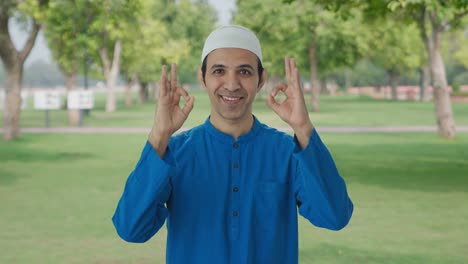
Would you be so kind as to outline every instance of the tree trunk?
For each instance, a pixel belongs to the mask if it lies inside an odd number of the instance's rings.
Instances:
[[[106,48],[102,47],[98,50],[103,63],[106,79],[106,85],[108,93],[107,92],[106,108],[106,112],[115,112],[117,100],[116,95],[115,88],[118,76],[120,63],[120,59],[122,47],[121,40],[117,40],[114,46],[113,60],[111,64],[107,54]]]
[[[455,126],[455,122],[453,117],[452,108],[450,97],[447,87],[445,68],[441,53],[441,45],[444,29],[443,22],[439,21],[436,14],[432,11],[426,10],[423,6],[420,16],[418,20],[418,24],[421,36],[426,48],[428,56],[431,79],[433,90],[433,100],[435,107],[435,111],[439,135],[445,138],[452,139],[456,136]],[[431,38],[426,28],[426,19],[429,18],[431,26]]]
[[[432,83],[434,94],[434,100],[439,135],[445,138],[453,139],[456,134],[454,117],[453,119],[452,105],[447,85],[445,68],[440,49],[440,44],[442,37],[442,32],[433,32],[433,40],[437,43],[434,43],[434,49],[431,55],[431,64],[430,68],[432,77]]]
[[[391,88],[391,97],[393,101],[397,101],[398,99],[398,91],[397,91],[399,75],[394,71],[390,70],[389,72],[388,70],[389,77],[389,81]]]
[[[314,40],[310,43],[309,50],[309,55],[310,71],[311,93],[312,94],[311,99],[311,105],[312,111],[317,112],[319,111],[319,102],[320,86],[318,78],[317,69],[317,63],[318,65],[316,54],[316,45]]]
[[[445,138],[452,139],[456,137],[456,130],[454,118],[453,119],[452,105],[447,85],[445,66],[442,58],[441,49],[442,40],[444,28],[439,23],[438,19],[435,14],[431,14],[430,16],[432,28],[432,35],[428,40],[432,42],[432,48],[429,52],[430,70],[432,78],[432,85],[434,93],[434,101],[439,135]]]
[[[125,106],[128,108],[132,107],[133,104],[132,99],[132,82],[131,80],[127,80],[125,86]]]
[[[346,69],[345,72],[345,91],[349,91],[348,90],[351,86],[351,71],[350,69]]]
[[[139,104],[142,104],[147,102],[149,97],[148,83],[146,82],[140,82],[139,96],[138,99]]]
[[[132,89],[135,84],[138,80],[137,80],[138,78],[136,74],[131,77],[132,78],[128,77],[126,78],[125,97],[125,106],[128,107],[132,107],[133,103],[132,97],[133,97]]]
[[[420,96],[420,101],[426,101],[426,97],[427,97],[426,93],[430,84],[430,75],[429,68],[427,64],[423,64],[425,65],[421,65],[419,69],[420,77],[419,88],[420,86],[420,93],[419,98]]]
[[[325,78],[321,78],[320,81],[320,93],[325,94],[330,94],[330,92],[327,87],[327,79]]]
[[[15,65],[5,66],[7,75],[6,80],[6,89],[4,111],[4,120],[3,124],[4,128],[4,139],[8,141],[18,138],[20,133],[19,128],[20,117],[21,111],[21,103],[22,101],[21,94],[22,66],[23,65],[13,64]]]
[[[74,73],[65,73],[65,81],[67,94],[72,91],[77,89],[76,88],[77,80],[77,76],[76,72],[72,72]],[[78,109],[68,109],[68,122],[69,126],[78,126],[80,122],[80,110]]]
[[[38,33],[40,29],[40,25],[33,20],[32,28],[26,41],[22,49],[18,51],[12,42],[9,31],[9,17],[11,13],[10,7],[6,3],[0,10],[0,57],[3,63],[6,72],[5,97],[6,95],[3,116],[4,139],[8,141],[18,138],[20,134],[19,126],[21,110],[21,86],[24,63],[34,45]]]

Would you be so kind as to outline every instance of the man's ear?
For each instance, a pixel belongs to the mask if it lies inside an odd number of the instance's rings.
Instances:
[[[259,84],[257,90],[257,94],[260,91],[266,82],[267,78],[267,71],[265,68],[262,73],[262,76],[260,76]]]
[[[198,77],[200,84],[203,89],[206,89],[206,85],[204,80],[202,71],[201,66],[198,71]]]

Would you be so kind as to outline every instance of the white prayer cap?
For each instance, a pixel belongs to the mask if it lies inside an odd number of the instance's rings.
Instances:
[[[243,49],[248,50],[256,54],[261,63],[262,61],[262,53],[261,49],[260,42],[254,33],[248,29],[244,27],[236,25],[231,25],[227,26],[223,26],[211,32],[211,33],[206,40],[203,49],[201,59],[202,62],[210,52],[216,49],[221,48],[239,48]]]

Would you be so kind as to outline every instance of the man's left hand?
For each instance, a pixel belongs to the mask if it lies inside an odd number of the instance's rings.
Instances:
[[[275,86],[268,98],[268,105],[275,113],[279,115],[281,119],[292,127],[300,144],[303,149],[308,145],[308,142],[314,128],[309,118],[303,92],[301,88],[301,84],[299,75],[294,58],[285,57],[285,68],[287,84],[281,83]],[[286,98],[283,102],[278,102],[275,98],[279,91],[285,94]]]

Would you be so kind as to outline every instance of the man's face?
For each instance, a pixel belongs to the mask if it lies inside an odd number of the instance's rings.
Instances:
[[[211,103],[211,118],[233,121],[241,121],[251,116],[252,112],[252,103],[256,94],[261,88],[265,79],[265,72],[262,76],[258,76],[258,63],[256,55],[248,50],[235,48],[221,48],[213,51],[207,56],[206,65],[206,74],[204,84],[208,92]],[[200,72],[200,78],[203,84],[203,79]]]

